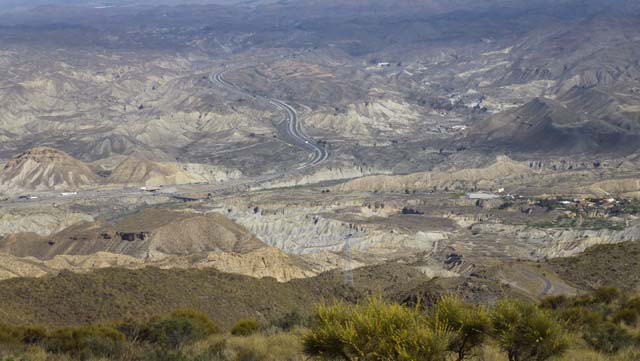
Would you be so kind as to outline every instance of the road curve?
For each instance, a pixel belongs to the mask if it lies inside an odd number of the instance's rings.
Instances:
[[[315,166],[322,163],[328,159],[329,155],[328,151],[303,132],[297,111],[293,107],[282,101],[259,96],[255,96],[224,79],[223,75],[227,70],[215,73],[210,76],[210,81],[248,96],[260,99],[279,109],[285,116],[286,127],[284,129],[287,143],[311,151],[310,158],[298,164],[295,169],[300,170]],[[95,199],[121,198],[128,196],[139,196],[146,193],[137,187],[124,187],[120,189],[84,189],[80,194],[61,198],[60,192],[52,190],[47,192],[29,192],[29,194],[37,195],[37,198],[32,200],[15,198],[10,200],[0,200],[0,208],[24,204],[44,203],[61,199],[83,199],[88,197]],[[175,196],[187,192],[214,192],[219,193],[246,186],[259,185],[264,182],[272,181],[282,175],[276,174],[264,175],[256,178],[233,181],[223,184],[213,184],[195,185],[191,184],[170,186],[176,188],[175,192],[162,194],[166,196]]]
[[[308,150],[311,153],[309,159],[299,164],[296,169],[300,170],[315,166],[322,163],[328,159],[329,154],[325,147],[319,144],[304,132],[298,113],[294,108],[285,102],[280,100],[260,96],[256,96],[239,87],[235,84],[225,79],[224,74],[229,70],[223,70],[212,74],[210,78],[211,81],[221,86],[235,91],[247,96],[264,100],[282,112],[285,116],[284,120],[286,127],[284,128],[286,141],[290,144],[300,148]]]

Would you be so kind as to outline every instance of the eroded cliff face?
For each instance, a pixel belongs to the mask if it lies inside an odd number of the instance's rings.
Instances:
[[[299,254],[307,254],[319,252],[341,252],[347,243],[352,250],[363,253],[382,256],[386,254],[410,250],[421,251],[434,249],[434,242],[448,238],[447,232],[436,231],[411,233],[401,232],[393,228],[386,229],[374,224],[358,224],[334,218],[331,213],[339,210],[339,207],[293,207],[274,210],[233,210],[228,214],[234,220],[248,229],[269,245],[279,248],[288,253]]]
[[[246,229],[218,213],[203,214],[192,212],[179,212],[156,209],[148,209],[120,219],[114,223],[94,220],[76,223],[58,232],[41,235],[34,233],[14,233],[0,239],[0,257],[7,266],[0,271],[0,278],[47,275],[64,269],[82,272],[105,267],[137,268],[151,266],[166,268],[202,268],[211,267],[227,272],[259,277],[271,277],[281,281],[311,276],[341,266],[341,258],[336,255],[306,259],[293,255],[289,255],[277,248],[266,245]],[[29,224],[33,228],[38,224]]]
[[[635,242],[640,241],[640,225],[635,225],[620,231],[610,230],[600,230],[596,231],[590,230],[553,230],[544,235],[542,239],[545,245],[540,251],[539,254],[548,258],[567,257],[576,255],[583,252],[590,247],[602,244],[612,244],[624,242]],[[536,235],[530,235],[533,239]]]

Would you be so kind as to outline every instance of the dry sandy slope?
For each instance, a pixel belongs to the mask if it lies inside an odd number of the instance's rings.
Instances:
[[[269,247],[242,226],[235,223],[223,215],[216,213],[203,214],[156,209],[146,209],[113,222],[99,221],[76,224],[48,237],[41,236],[34,233],[19,233],[9,235],[0,240],[0,259],[4,265],[0,270],[0,278],[31,276],[40,276],[63,270],[82,271],[110,267],[138,268],[148,266],[167,268],[215,268],[225,272],[241,274],[256,277],[271,277],[281,281],[312,276],[335,267],[341,262],[338,256],[306,260],[300,257],[288,255],[276,248]]]
[[[129,186],[152,186],[184,184],[215,181],[241,177],[241,173],[237,171],[231,171],[224,168],[202,164],[179,164],[175,162],[159,161],[147,159],[146,154],[138,152],[130,156],[121,156],[105,159],[90,165],[74,158],[65,152],[53,148],[43,147],[37,147],[24,152],[8,162],[0,172],[0,191],[11,193],[35,191],[71,191],[102,186],[124,185]],[[111,173],[106,178],[97,176],[98,171]]]
[[[514,161],[505,156],[498,156],[495,163],[483,168],[478,168],[414,173],[409,175],[397,176],[384,175],[364,177],[347,182],[336,187],[342,191],[355,191],[359,190],[372,191],[376,190],[387,191],[410,189],[426,189],[435,188],[442,189],[446,187],[469,187],[488,188],[495,185],[497,180],[505,181],[510,180],[516,181],[537,173],[526,164]]]
[[[8,162],[0,172],[0,190],[66,190],[77,189],[98,184],[98,178],[86,164],[59,150],[46,147],[36,147],[25,152]]]
[[[145,260],[125,255],[106,252],[99,252],[88,255],[59,255],[47,260],[41,260],[31,257],[20,257],[0,252],[0,280],[19,277],[39,277],[55,274],[63,270],[67,270],[75,272],[88,272],[104,268],[113,268],[138,269],[146,267],[156,267],[164,269],[184,269],[195,268],[200,269],[213,268],[223,272],[243,275],[258,278],[273,278],[280,282],[284,282],[294,279],[311,277],[328,270],[335,268],[335,264],[311,264],[296,256],[290,256],[273,247],[266,247],[243,254],[230,252],[211,252],[201,253],[185,256],[172,256],[157,260]]]
[[[21,257],[33,256],[42,259],[50,259],[59,255],[88,255],[100,252],[118,253],[142,259],[149,258],[158,259],[173,255],[186,255],[202,252],[234,252],[243,253],[265,247],[263,243],[247,230],[222,215],[214,213],[206,215],[157,209],[147,209],[124,217],[114,223],[104,221],[86,222],[74,225],[48,237],[42,237],[35,234],[15,234],[5,237],[0,243],[0,250]]]

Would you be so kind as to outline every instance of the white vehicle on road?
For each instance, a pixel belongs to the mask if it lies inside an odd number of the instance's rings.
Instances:
[[[33,200],[38,199],[38,197],[33,195],[22,195],[17,198],[19,199],[24,199]]]

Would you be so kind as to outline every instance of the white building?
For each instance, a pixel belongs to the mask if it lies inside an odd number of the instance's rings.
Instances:
[[[500,195],[488,192],[474,192],[472,193],[468,193],[467,196],[468,199],[479,200],[485,200],[498,199],[502,197]]]

